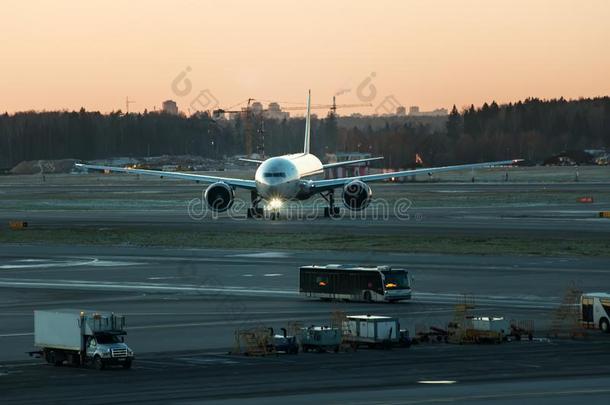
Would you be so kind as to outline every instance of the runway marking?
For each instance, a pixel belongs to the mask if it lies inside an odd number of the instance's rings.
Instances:
[[[97,258],[87,258],[85,259],[81,258],[80,260],[76,259],[24,259],[16,260],[17,263],[26,263],[24,264],[8,264],[0,265],[0,269],[6,270],[15,269],[34,269],[47,268],[87,266],[100,267],[105,267],[142,265],[146,263],[105,260],[101,260]]]
[[[0,265],[0,269],[26,269],[41,268],[64,267],[68,267],[89,265],[93,264],[95,259],[91,259],[84,261],[73,261],[67,260],[59,261],[51,259],[45,263],[35,262],[38,264],[10,264]],[[22,262],[18,260],[17,262]]]
[[[237,318],[245,318],[232,320],[192,322],[171,324],[157,324],[128,326],[127,331],[136,330],[163,329],[184,328],[210,326],[227,325],[255,324],[263,322],[286,322],[293,321],[295,317],[284,317],[280,318],[270,317],[252,319],[252,316],[261,315],[269,315],[280,314],[284,315],[297,314],[305,314],[308,320],[328,320],[328,309],[313,312],[311,311],[284,311],[271,313],[267,312],[254,312],[244,311],[243,313],[231,312],[218,312],[210,313],[210,315],[228,315]],[[454,308],[444,308],[444,309],[408,312],[408,316],[417,315],[422,315],[442,313],[452,313]],[[185,315],[205,315],[194,313],[154,313],[146,314],[125,312],[124,315],[129,316],[147,315],[155,316],[168,315],[175,316],[176,314]],[[0,334],[0,338],[7,337],[16,337],[33,336],[34,332],[24,332],[22,333]],[[204,353],[207,355],[220,355],[224,353]],[[148,363],[153,361],[146,360]],[[315,316],[311,315],[315,312]]]
[[[567,390],[518,392],[491,394],[451,396],[428,397],[425,399],[417,399],[411,400],[393,401],[393,403],[400,404],[448,403],[446,402],[459,403],[471,403],[475,401],[486,400],[494,400],[514,398],[531,398],[541,397],[573,395],[594,394],[603,394],[610,393],[610,389],[601,389],[581,389]]]
[[[40,288],[115,291],[152,292],[163,293],[196,293],[204,295],[212,295],[217,294],[243,296],[295,297],[300,294],[295,290],[265,289],[260,289],[243,286],[211,287],[192,285],[178,285],[147,283],[93,281],[20,279],[0,279],[0,287]],[[498,306],[535,309],[545,309],[557,307],[559,301],[558,297],[509,296],[490,296],[480,295],[475,298],[478,306]],[[442,304],[455,304],[460,294],[447,293],[414,292],[413,297],[415,302]]]
[[[292,254],[288,252],[258,252],[260,253],[256,253],[236,254],[228,255],[225,257],[234,257],[255,258],[287,258],[292,256]]]
[[[267,273],[262,276],[267,277],[276,277],[281,276],[284,274],[278,273]]]
[[[227,359],[215,358],[208,358],[186,357],[180,357],[176,359],[190,364],[203,365],[231,364],[238,364],[241,362]]]
[[[222,293],[236,295],[250,295],[254,296],[265,295],[293,296],[299,293],[297,291],[281,290],[254,289],[247,287],[210,287],[191,285],[179,285],[131,283],[129,282],[120,283],[112,282],[94,281],[58,280],[54,281],[38,280],[14,279],[0,279],[0,287],[15,287],[69,289],[94,290],[123,291],[173,292],[194,293]]]
[[[261,323],[262,319],[244,319],[242,320],[226,320],[218,321],[196,322],[169,324],[142,325],[140,326],[131,326],[127,329],[128,331],[135,330],[165,329],[211,326],[235,325],[252,324],[257,324]],[[268,322],[287,322],[294,321],[294,318],[278,318],[264,319]],[[314,320],[315,320],[328,318],[328,314],[313,317],[308,318]],[[242,314],[234,314],[238,317],[243,316],[244,318],[249,317],[249,313],[245,312]]]
[[[36,362],[32,362],[30,363],[15,363],[1,364],[0,367],[9,368],[13,368],[30,367],[34,366],[35,367],[46,366],[46,364],[44,363]]]
[[[471,264],[422,263],[412,262],[412,255],[405,255],[404,253],[388,252],[386,255],[401,257],[401,263],[397,263],[414,269],[445,270],[453,269],[475,271],[503,270],[525,272],[579,273],[580,274],[587,273],[610,274],[610,269],[572,268],[558,268],[550,267],[547,265],[557,262],[567,262],[574,261],[576,265],[579,259],[569,258],[553,258],[549,260],[537,259],[518,265],[505,265]],[[217,257],[153,256],[127,255],[110,256],[114,259],[118,259],[117,263],[124,265],[143,265],[152,259],[156,262],[169,262],[173,261],[188,262],[214,262],[231,264],[232,263],[261,264],[278,265],[276,261],[259,259],[254,262],[246,259],[257,259],[254,257],[248,257],[238,258],[239,255],[228,255]],[[297,268],[301,263],[296,260],[293,253],[288,253],[284,258],[288,259],[281,262],[282,265],[294,264]],[[71,258],[74,260],[82,259],[82,257],[66,255],[62,257]],[[538,263],[546,264],[546,267],[539,267]],[[139,260],[145,262],[132,262],[129,260]],[[107,262],[112,262],[112,260],[108,260],[98,259]],[[189,249],[182,249],[188,252]],[[339,262],[348,262],[344,260]]]
[[[4,334],[0,334],[0,338],[5,337],[18,337],[29,336],[33,336],[34,334],[33,332],[29,332],[27,333],[18,333]]]

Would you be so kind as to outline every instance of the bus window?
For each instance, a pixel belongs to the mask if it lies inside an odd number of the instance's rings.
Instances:
[[[386,290],[397,289],[401,289],[410,288],[408,277],[408,274],[405,272],[383,272],[385,280],[384,282],[384,286]]]

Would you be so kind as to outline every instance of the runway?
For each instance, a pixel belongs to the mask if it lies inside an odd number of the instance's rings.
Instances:
[[[203,399],[220,403],[274,401],[298,403],[371,403],[430,403],[443,402],[500,403],[573,403],[575,399],[595,402],[609,398],[610,349],[608,336],[592,331],[587,340],[546,339],[551,320],[569,285],[586,291],[605,290],[610,286],[610,268],[607,257],[418,254],[365,251],[282,250],[269,246],[263,249],[212,249],[46,244],[21,244],[0,245],[0,387],[4,403],[79,402],[197,402]],[[193,219],[186,210],[186,197],[200,194],[201,188],[177,184],[166,189],[156,184],[118,189],[104,186],[93,195],[93,185],[0,188],[9,197],[0,212],[0,221],[18,218],[30,222],[32,229],[85,229],[95,232],[110,228],[137,228],[156,233],[171,228],[223,233],[233,232],[293,234],[318,233],[347,237],[354,234],[387,235],[533,235],[588,240],[609,238],[610,222],[595,217],[596,212],[608,205],[602,197],[592,204],[576,204],[572,194],[586,194],[591,184],[550,185],[551,193],[570,193],[570,198],[555,204],[480,202],[473,207],[425,204],[412,206],[409,219],[390,216],[386,221],[372,218],[262,221],[226,217]],[[255,358],[228,355],[236,329],[264,325],[277,329],[293,323],[328,325],[332,311],[399,316],[402,327],[415,331],[444,325],[453,318],[455,302],[465,293],[474,294],[477,314],[534,321],[537,339],[532,342],[513,342],[495,346],[419,345],[409,349]],[[132,371],[112,370],[101,373],[90,369],[54,368],[26,355],[33,347],[33,310],[63,307],[112,311],[127,315],[128,342],[138,356]],[[329,263],[356,264],[390,264],[407,268],[413,278],[413,300],[393,305],[318,301],[298,296],[298,267],[304,265]],[[418,195],[432,200],[442,194],[501,192],[503,197],[531,191],[531,185],[431,185],[424,186],[433,196]],[[134,191],[147,197],[128,206],[123,196],[93,203],[100,195],[117,192],[132,196]],[[83,194],[91,194],[88,205],[65,209],[71,198],[53,199],[52,195],[72,195],[78,202]],[[44,209],[37,198],[55,204]],[[609,185],[600,185],[601,192],[610,191]],[[381,188],[383,196],[388,194],[392,187]]]
[[[0,209],[0,222],[17,219],[25,221],[34,229],[79,229],[124,227],[149,228],[200,229],[211,232],[223,231],[230,227],[234,232],[321,233],[346,233],[394,234],[415,233],[427,235],[512,236],[553,236],[559,233],[566,238],[593,239],[608,238],[610,234],[610,221],[598,218],[599,211],[610,210],[610,183],[559,183],[555,184],[503,183],[476,184],[458,183],[376,184],[374,198],[369,208],[363,212],[354,213],[344,210],[340,219],[324,219],[321,214],[326,203],[321,199],[289,205],[282,214],[283,219],[278,221],[250,220],[245,219],[245,209],[249,203],[249,195],[238,192],[239,201],[229,213],[214,215],[201,204],[204,186],[170,181],[134,181],[124,184],[128,179],[112,179],[111,184],[91,182],[84,184],[86,177],[77,184],[21,184],[0,186],[5,205]],[[585,204],[576,202],[578,196],[594,196],[594,203]],[[314,228],[310,223],[311,219],[317,223]]]

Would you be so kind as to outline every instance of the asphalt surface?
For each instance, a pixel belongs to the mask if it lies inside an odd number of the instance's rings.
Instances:
[[[114,403],[277,402],[304,403],[536,403],[610,402],[610,336],[589,330],[586,339],[547,338],[552,318],[570,285],[585,291],[610,290],[610,261],[606,258],[573,257],[475,256],[357,252],[294,251],[274,250],[223,250],[8,244],[0,246],[0,393],[3,403]],[[33,229],[139,227],[156,233],[165,228],[284,233],[382,234],[537,235],[586,239],[610,237],[610,222],[596,217],[598,211],[610,208],[604,200],[588,204],[575,203],[572,194],[610,193],[610,183],[541,185],[552,195],[570,192],[570,202],[511,204],[510,195],[540,191],[541,184],[401,184],[402,191],[412,186],[438,194],[439,201],[453,193],[499,193],[504,202],[469,206],[408,207],[407,216],[390,211],[387,218],[356,218],[266,221],[188,216],[185,205],[172,205],[183,197],[200,195],[201,186],[170,183],[127,185],[84,184],[0,185],[0,194],[9,208],[0,208],[0,222],[16,219],[27,220]],[[235,329],[257,326],[284,327],[291,323],[328,325],[333,311],[399,316],[402,327],[413,332],[444,325],[453,318],[454,305],[464,292],[475,296],[475,314],[503,316],[509,319],[533,321],[536,335],[533,342],[511,342],[500,345],[466,346],[427,344],[388,351],[362,350],[357,352],[287,355],[262,359],[230,355]],[[121,312],[127,316],[128,342],[138,356],[132,370],[96,371],[88,368],[52,367],[26,355],[33,348],[33,309],[74,308]],[[298,266],[325,263],[390,264],[408,268],[414,279],[413,300],[393,305],[318,301],[298,296]],[[92,198],[114,193],[155,195],[168,204],[139,209],[137,200],[127,207],[115,206],[112,198],[84,207],[78,204],[83,195],[92,194]],[[73,210],[43,204],[51,200],[64,205],[74,197]],[[392,187],[380,185],[381,196]]]
[[[460,403],[587,403],[598,404],[606,403],[610,391],[608,374],[610,355],[608,342],[589,341],[552,344],[544,342],[524,342],[495,346],[474,346],[423,345],[388,351],[360,350],[354,353],[281,355],[277,357],[257,358],[205,352],[179,352],[140,356],[135,367],[128,371],[120,369],[100,371],[67,367],[7,365],[1,369],[5,374],[0,377],[4,403],[11,404],[80,402],[95,404],[122,403],[199,403],[205,401],[221,403],[262,403],[266,402],[306,404],[315,403],[346,404],[395,403],[399,404]]]
[[[609,398],[607,374],[610,370],[610,338],[592,330],[586,340],[546,339],[550,319],[572,281],[585,291],[610,285],[610,269],[606,259],[492,256],[480,257],[436,255],[380,254],[349,252],[308,252],[177,249],[150,249],[122,247],[31,246],[7,245],[0,247],[0,384],[4,403],[35,403],[72,400],[93,403],[128,402],[196,402],[201,400],[257,402],[275,400],[305,403],[315,399],[324,403],[424,403],[444,401],[486,403],[539,402],[542,397],[562,404],[584,396],[593,401]],[[263,325],[279,328],[297,320],[303,324],[328,324],[335,309],[350,314],[368,313],[399,316],[402,326],[412,331],[445,325],[452,317],[454,305],[461,293],[475,293],[476,313],[535,321],[536,338],[533,342],[512,342],[501,345],[475,347],[433,344],[386,351],[363,350],[355,353],[282,355],[263,359],[229,355],[235,329]],[[90,369],[56,368],[42,364],[40,359],[28,359],[26,352],[33,349],[33,310],[63,307],[124,312],[128,321],[128,341],[139,357],[131,371],[111,370],[101,373]],[[415,294],[412,301],[393,305],[379,304],[325,302],[299,297],[297,270],[301,264],[328,263],[388,263],[409,268],[414,279]],[[434,389],[420,381],[447,381],[457,381]],[[113,387],[92,396],[95,387]]]

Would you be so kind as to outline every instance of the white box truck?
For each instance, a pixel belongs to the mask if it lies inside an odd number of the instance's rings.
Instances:
[[[73,310],[74,309],[63,309],[59,310],[34,310],[34,343],[46,361],[57,366],[65,363],[76,365],[92,365],[99,370],[108,365],[120,365],[127,369],[131,367],[134,359],[134,352],[124,343],[125,329],[125,320],[124,316],[106,312]]]
[[[502,317],[471,317],[472,329],[480,331],[484,331],[495,332],[499,334],[503,337],[507,336],[511,333],[511,329],[510,322]]]
[[[344,322],[343,329],[343,333],[346,341],[350,342],[355,349],[360,345],[368,345],[369,347],[382,346],[388,347],[400,342],[401,335],[400,332],[400,325],[398,319],[393,317],[370,315],[357,315],[353,316],[347,316]]]
[[[610,293],[598,292],[592,293],[585,293],[581,295],[581,314],[583,326],[587,328],[597,328],[606,333],[610,333]]]

